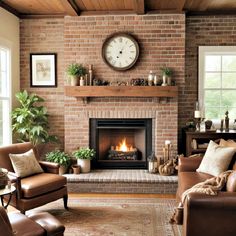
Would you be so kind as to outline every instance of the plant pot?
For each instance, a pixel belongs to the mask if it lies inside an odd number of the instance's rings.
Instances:
[[[80,166],[78,165],[74,165],[72,166],[73,172],[73,174],[80,174]]]
[[[70,76],[70,82],[71,86],[75,86],[78,85],[78,77],[76,76]]]
[[[86,159],[78,159],[77,162],[78,165],[80,166],[81,170],[82,173],[86,173],[90,172],[91,166],[91,161]]]
[[[67,169],[68,168],[62,165],[60,165],[59,170],[59,175],[62,175],[66,173]]]
[[[163,78],[162,86],[167,86],[167,76],[163,75],[162,80]]]

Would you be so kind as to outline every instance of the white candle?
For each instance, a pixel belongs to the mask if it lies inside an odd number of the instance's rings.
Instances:
[[[201,118],[201,112],[199,110],[195,110],[197,111],[194,111],[194,118]]]
[[[169,140],[165,140],[165,145],[170,145],[171,143],[171,141]]]

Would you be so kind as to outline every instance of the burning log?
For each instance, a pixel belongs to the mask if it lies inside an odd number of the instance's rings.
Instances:
[[[112,149],[108,151],[108,160],[138,160],[138,150],[135,148],[134,147],[132,151],[122,151],[112,150]]]

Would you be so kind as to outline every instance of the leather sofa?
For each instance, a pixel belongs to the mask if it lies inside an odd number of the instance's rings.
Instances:
[[[214,196],[197,193],[189,193],[184,203],[183,226],[183,235],[186,236],[231,236],[236,235],[236,225],[235,221],[236,217],[236,192],[230,192],[225,190],[218,193],[218,195]],[[202,156],[188,158],[184,157],[179,158],[178,173],[178,187],[176,196],[177,202],[180,202],[181,197],[183,192],[199,182],[202,182],[209,178],[213,177],[212,175],[196,172],[196,170],[199,166],[202,160]],[[235,157],[231,163],[230,168],[236,170]]]
[[[0,235],[9,236],[28,236],[32,235],[37,236],[60,236],[64,235],[64,233],[65,227],[54,217],[50,214],[45,212],[37,213],[33,213],[28,217],[23,214],[17,212],[17,213],[13,212],[7,214],[4,208],[0,206]]]
[[[26,142],[28,143],[18,143],[3,147],[0,147],[0,167],[5,168],[9,171],[9,177],[16,186],[16,193],[12,197],[10,204],[22,212],[22,213],[33,208],[38,207],[61,198],[64,200],[64,206],[67,210],[67,202],[68,198],[67,189],[67,181],[65,177],[58,175],[59,171],[59,165],[55,163],[48,162],[42,161],[38,161],[44,171],[45,172],[41,173],[22,178],[18,177],[15,173],[8,153],[16,154],[20,154],[29,151],[32,147],[32,143]],[[35,154],[36,158],[39,159],[36,149],[33,149]]]

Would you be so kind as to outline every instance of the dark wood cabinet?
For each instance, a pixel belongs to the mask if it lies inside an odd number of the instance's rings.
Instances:
[[[204,132],[188,131],[183,131],[183,138],[185,142],[185,155],[188,156],[199,153],[205,153],[207,146],[210,140],[217,141],[215,140],[221,139],[221,138],[226,140],[231,139],[236,139],[236,130],[231,130],[228,132],[223,131],[223,132],[217,130],[216,132],[208,131]]]

